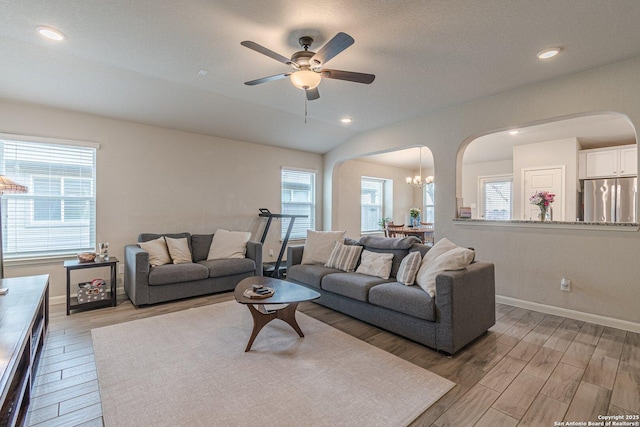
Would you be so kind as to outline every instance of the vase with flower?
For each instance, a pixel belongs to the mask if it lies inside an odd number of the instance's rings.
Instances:
[[[418,207],[414,207],[410,209],[411,225],[413,227],[419,227],[420,225],[420,219],[421,211]]]
[[[547,191],[536,191],[529,199],[530,203],[539,207],[540,211],[538,217],[541,222],[545,221],[549,212],[551,208],[551,204],[554,202],[555,194]]]

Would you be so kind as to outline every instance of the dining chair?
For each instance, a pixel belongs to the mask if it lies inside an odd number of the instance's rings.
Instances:
[[[404,224],[397,225],[390,223],[388,223],[386,228],[387,230],[388,237],[392,238],[399,237],[404,237],[404,235],[402,232],[403,227],[404,229]]]
[[[434,223],[428,222],[420,222],[421,226],[430,230],[434,230]],[[434,236],[433,231],[431,234],[427,235],[425,241],[422,243],[429,243],[433,244],[434,242]]]

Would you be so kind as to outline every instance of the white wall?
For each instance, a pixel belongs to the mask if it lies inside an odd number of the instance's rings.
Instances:
[[[579,144],[576,138],[565,138],[565,139],[522,145],[513,147],[513,219],[527,219],[527,210],[522,207],[528,205],[529,194],[523,194],[522,170],[528,168],[564,166],[565,178],[565,185],[563,197],[564,203],[563,210],[565,218],[554,217],[554,220],[565,221],[572,221],[577,217],[578,171],[578,158]]]
[[[466,207],[472,207],[472,218],[479,218],[480,212],[478,211],[480,207],[478,199],[479,185],[478,178],[482,177],[498,175],[505,175],[513,173],[513,160],[501,160],[499,161],[484,162],[464,164],[462,168],[461,178],[462,180],[462,205]],[[474,204],[477,207],[473,208]]]
[[[218,228],[252,231],[254,240],[259,240],[265,221],[257,216],[258,208],[265,207],[280,213],[280,171],[282,165],[318,170],[317,205],[317,227],[322,228],[322,155],[194,134],[50,108],[16,103],[0,100],[0,132],[7,133],[96,142],[102,145],[97,154],[97,241],[110,241],[110,254],[124,261],[124,244],[134,244],[140,232],[171,232],[212,233]],[[65,274],[61,259],[46,263],[19,265],[5,264],[5,276],[10,277],[50,273],[50,296],[65,295]],[[273,249],[277,257],[280,246],[279,222],[273,222],[264,249],[264,260],[269,261],[268,250]]]
[[[338,165],[335,172],[340,194],[344,196],[343,201],[338,208],[344,220],[338,230],[346,230],[346,235],[357,240],[361,234],[361,217],[360,206],[361,176],[378,178],[393,181],[393,198],[391,206],[392,214],[385,214],[398,224],[404,223],[405,214],[408,214],[410,208],[421,201],[415,202],[414,197],[414,187],[406,184],[405,178],[413,175],[413,170],[383,165],[359,160],[349,160]]]
[[[507,227],[484,224],[473,226],[454,221],[456,210],[456,196],[462,197],[461,160],[464,147],[475,138],[491,132],[543,122],[552,118],[592,112],[617,112],[627,115],[636,128],[640,123],[640,98],[636,95],[640,82],[640,57],[564,78],[509,91],[436,112],[359,135],[325,155],[325,228],[341,228],[346,219],[335,206],[343,202],[343,197],[333,177],[334,167],[343,160],[369,153],[404,148],[407,141],[424,143],[433,152],[437,184],[436,199],[436,240],[445,237],[461,245],[477,248],[477,259],[495,263],[497,295],[577,311],[634,323],[640,329],[640,286],[637,267],[640,255],[640,238],[637,230],[626,232],[607,229],[558,228],[548,224],[512,225]],[[563,276],[572,279],[572,293],[560,292],[560,280]]]

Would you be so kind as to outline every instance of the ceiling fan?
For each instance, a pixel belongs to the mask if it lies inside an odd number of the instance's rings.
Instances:
[[[246,85],[252,86],[289,77],[294,86],[305,91],[307,100],[311,101],[319,98],[318,86],[323,78],[327,78],[369,84],[374,81],[376,75],[322,68],[326,63],[354,43],[354,39],[346,33],[341,32],[337,34],[316,52],[309,50],[313,42],[313,38],[308,36],[300,37],[299,43],[303,50],[294,53],[290,59],[252,41],[244,41],[240,44],[285,64],[291,67],[294,71],[261,78],[245,82]]]

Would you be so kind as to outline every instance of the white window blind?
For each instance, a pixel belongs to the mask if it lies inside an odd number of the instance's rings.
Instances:
[[[512,178],[497,177],[495,178],[482,178],[481,181],[483,209],[483,218],[489,220],[508,220],[512,219]]]
[[[289,169],[283,168],[281,172],[281,209],[283,214],[306,215],[308,218],[296,218],[294,224],[290,237],[292,239],[305,239],[308,229],[315,230],[315,202],[316,173],[312,171]],[[285,237],[289,225],[290,219],[283,219],[281,226],[281,239]]]
[[[361,232],[368,232],[379,231],[380,228],[378,223],[382,219],[384,210],[383,202],[384,198],[384,180],[373,178],[361,177]]]
[[[421,222],[435,223],[435,215],[435,187],[434,182],[424,185],[424,208],[421,217]]]
[[[81,251],[95,251],[95,184],[96,148],[74,145],[5,139],[0,138],[0,173],[27,187],[29,191],[25,194],[5,194],[1,198],[4,258],[9,259],[14,258],[30,258],[74,254]]]

